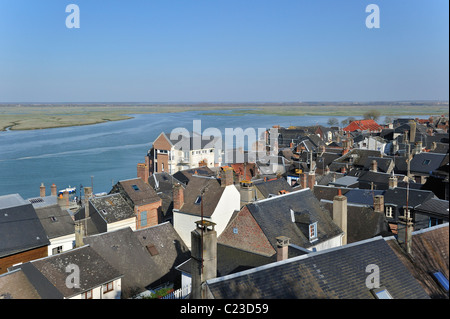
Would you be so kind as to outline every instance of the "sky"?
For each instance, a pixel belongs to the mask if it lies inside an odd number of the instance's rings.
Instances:
[[[372,101],[449,100],[449,0],[186,0],[0,0],[0,102],[279,102],[316,101]],[[75,3],[80,9],[80,28],[66,28],[66,7]],[[366,8],[370,3],[379,6],[380,28],[366,27]]]

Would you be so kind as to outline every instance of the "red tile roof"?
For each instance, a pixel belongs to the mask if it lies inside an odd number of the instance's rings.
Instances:
[[[373,120],[369,119],[367,120],[359,120],[351,122],[348,126],[343,129],[344,131],[348,131],[352,132],[358,130],[363,131],[367,130],[372,131],[381,131],[382,127]]]

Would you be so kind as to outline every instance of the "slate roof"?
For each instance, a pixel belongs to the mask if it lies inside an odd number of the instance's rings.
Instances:
[[[49,245],[50,244],[45,231],[32,205],[30,204],[20,206],[16,206],[0,209],[0,232],[1,236],[0,245],[0,258],[21,252],[27,250]]]
[[[364,240],[378,236],[393,235],[389,232],[389,228],[384,213],[374,212],[373,207],[348,202],[347,207],[347,242],[351,243]],[[333,201],[322,200],[321,205],[331,213],[330,216],[333,217]]]
[[[358,178],[353,176],[348,176],[348,175],[336,179],[334,182],[332,181],[328,184],[331,185],[332,185],[340,187],[357,187],[358,185]]]
[[[425,201],[418,205],[414,208],[416,211],[421,212],[435,216],[443,219],[447,221],[449,220],[449,201],[436,198],[432,198]]]
[[[24,200],[19,194],[7,194],[9,195],[4,195],[0,196],[0,209],[2,209],[16,206],[20,206],[24,205],[29,204],[29,202]]]
[[[392,158],[386,157],[373,157],[369,156],[366,161],[364,165],[364,169],[369,170],[371,169],[372,162],[374,159],[377,163],[377,168],[378,172],[390,173],[391,171],[391,166],[392,168],[394,167],[393,160]]]
[[[131,297],[149,288],[152,288],[168,281],[174,280],[176,273],[173,268],[190,257],[190,253],[187,247],[169,222],[133,232],[130,227],[85,238],[84,242],[88,244],[114,267],[120,271],[124,276],[122,280],[122,294],[124,298]]]
[[[75,233],[75,224],[72,218],[68,212],[61,209],[59,205],[55,203],[55,205],[39,207],[40,208],[35,208],[36,213],[49,239],[57,238]]]
[[[150,254],[140,242],[130,227],[114,231],[91,236],[84,238],[84,243],[88,245],[111,264],[115,268],[123,274],[122,283],[122,294],[123,298],[128,298],[140,292],[144,291],[147,287],[151,285],[164,275],[156,263],[154,263]]]
[[[384,194],[384,200],[385,204],[390,204],[395,205],[401,207],[406,206],[407,192],[407,188],[395,187],[397,188],[386,190]],[[436,196],[430,191],[423,190],[409,189],[408,206],[415,207],[420,204]]]
[[[186,185],[187,185],[194,175],[196,175],[206,177],[213,177],[217,174],[209,168],[207,167],[201,167],[197,168],[189,169],[179,171],[172,175],[178,181]]]
[[[221,299],[249,298],[254,299],[368,299],[374,298],[370,290],[366,285],[366,279],[372,271],[366,272],[367,265],[378,265],[380,275],[380,285],[386,287],[394,299],[430,299],[417,281],[409,272],[381,237],[346,245],[340,247],[312,253],[263,266],[224,277],[208,280],[207,284],[212,298]]]
[[[423,152],[418,154],[414,155],[410,162],[410,171],[415,172],[429,174],[440,167],[442,163],[446,156],[446,154],[432,153]]]
[[[103,196],[94,197],[89,200],[92,206],[103,219],[108,223],[112,223],[134,217],[135,215],[134,211],[121,195],[122,194],[111,194]]]
[[[189,135],[174,132],[173,137],[171,133],[163,133],[167,139],[176,149],[188,151],[186,150],[192,150],[210,148],[214,148],[214,143],[220,138],[212,136],[206,136],[208,135],[203,136],[197,133],[189,133]]]
[[[3,299],[42,299],[38,292],[37,292],[35,288],[30,282],[26,276],[21,269],[18,269],[13,271],[0,275],[0,300]]]
[[[310,189],[308,188],[302,190],[296,191],[247,204],[248,209],[261,228],[264,234],[275,250],[277,246],[276,237],[281,236],[285,236],[290,238],[290,243],[305,248],[313,246],[342,234],[342,231],[331,219],[328,212],[322,209],[319,202],[314,196]],[[308,225],[311,222],[317,222],[318,241],[310,242],[307,230]],[[291,209],[294,213],[296,222],[292,222]],[[303,217],[308,217],[310,221],[303,222]],[[302,228],[306,225],[306,231]]]
[[[264,198],[268,198],[270,194],[274,195],[278,195],[280,191],[284,190],[289,192],[293,192],[292,186],[290,186],[288,182],[284,178],[280,178],[278,179],[266,181],[262,180],[258,180],[253,182],[254,186],[259,190]]]
[[[194,215],[201,216],[201,209],[202,205],[195,203],[197,199],[201,194],[202,190],[204,190],[202,199],[203,207],[203,213],[204,217],[211,217],[220,199],[225,188],[221,186],[219,181],[215,178],[209,178],[199,177],[193,176],[184,191],[184,203],[179,212],[181,212]]]
[[[413,258],[407,256],[396,240],[392,238],[387,242],[396,255],[409,270],[422,286],[430,297],[434,299],[449,299],[448,292],[444,291],[431,275],[434,272],[438,271],[442,272],[447,279],[449,278],[449,223],[440,225],[413,232],[412,237],[411,250]]]
[[[191,255],[189,249],[170,223],[166,222],[159,225],[140,230],[134,232],[141,245],[149,249],[153,246],[156,250],[152,256],[152,259],[159,269],[164,274],[160,280],[163,283],[168,281],[173,283],[179,275],[175,270],[175,266],[179,265],[189,259]]]
[[[79,248],[73,249],[59,254],[44,258],[24,264],[21,268],[27,273],[35,269],[39,272],[31,275],[33,284],[42,286],[46,282],[37,282],[39,274],[43,275],[47,281],[65,297],[68,298],[75,296],[84,292],[122,277],[122,274],[112,266],[89,246],[84,246]],[[80,287],[69,288],[66,284],[66,279],[68,275],[66,269],[71,264],[78,265],[80,272]]]
[[[112,189],[109,194],[117,193],[121,193],[126,201],[133,207],[153,203],[161,200],[160,199],[153,188],[148,184],[144,182],[141,178],[134,178],[136,179],[123,180],[118,182]]]

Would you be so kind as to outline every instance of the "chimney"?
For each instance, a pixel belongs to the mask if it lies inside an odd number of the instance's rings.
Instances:
[[[210,221],[205,220],[196,222],[196,229],[191,232],[191,272],[192,284],[191,299],[206,299],[206,288],[204,284],[207,280],[215,278],[217,275],[217,234],[214,228],[216,224]]]
[[[278,236],[280,237],[276,237],[277,243],[277,252],[276,250],[277,257],[277,261],[279,261],[284,260],[288,258],[288,250],[290,238],[289,238],[285,236]]]
[[[174,185],[173,190],[173,209],[176,210],[180,210],[182,207],[184,203],[184,190],[182,185],[178,183]]]
[[[346,174],[346,167],[344,166],[341,167],[341,172],[342,174]]]
[[[83,237],[85,236],[85,225],[83,221],[79,221],[75,222],[75,249],[84,245]]]
[[[379,213],[383,213],[384,215],[384,196],[382,195],[376,195],[374,198],[374,211]]]
[[[307,185],[308,175],[307,177],[306,173],[301,173],[300,176],[300,185],[302,189],[304,189],[308,187]]]
[[[84,200],[85,214],[85,218],[89,218],[90,217],[89,206],[89,200],[92,196],[92,187],[84,187]]]
[[[404,249],[407,254],[411,254],[412,238],[413,227],[412,218],[407,217],[403,216],[399,216],[398,229],[398,233],[397,238],[398,242],[403,249]]]
[[[150,173],[148,165],[143,163],[138,163],[137,166],[137,177],[142,179],[144,182],[148,184],[149,174]]]
[[[322,174],[327,175],[330,173],[330,169],[328,165],[327,164],[324,170],[324,173]]]
[[[415,153],[418,154],[422,152],[422,141],[419,141],[415,143]]]
[[[46,195],[46,189],[44,183],[41,183],[40,190],[40,197],[45,197]]]
[[[70,203],[69,197],[69,193],[66,189],[66,191],[64,191],[63,196],[64,200],[64,204],[66,208],[64,209],[69,209]]]
[[[57,196],[57,188],[55,184],[53,183],[51,186],[51,196]]]
[[[397,187],[397,184],[398,180],[396,176],[395,176],[393,172],[392,174],[389,178],[389,189],[393,189]]]
[[[410,143],[414,143],[415,142],[416,128],[416,122],[414,120],[410,120],[409,122],[410,130],[409,139]]]
[[[338,190],[338,195],[335,196],[333,200],[333,221],[341,228],[344,233],[343,237],[342,238],[342,245],[348,244],[347,243],[347,197],[342,195],[341,189]]]
[[[314,171],[310,171],[308,174],[308,187],[312,190],[314,188],[315,182],[315,173]]]
[[[373,172],[377,172],[377,162],[376,160],[372,160],[371,165],[370,171]]]
[[[253,182],[245,180],[240,183],[240,192],[241,202],[241,206],[250,203],[254,201],[255,197],[255,191],[254,187]]]
[[[66,210],[69,208],[66,205],[66,201],[64,197],[63,198],[63,194],[59,194],[57,198],[57,203],[62,210]]]
[[[223,167],[221,173],[221,186],[224,187],[229,186],[234,184],[234,177],[233,170],[231,167],[227,166],[225,167]]]

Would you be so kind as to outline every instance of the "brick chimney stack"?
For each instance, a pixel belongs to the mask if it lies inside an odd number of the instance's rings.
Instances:
[[[184,190],[182,185],[178,183],[174,185],[173,190],[173,209],[176,210],[180,210],[182,207],[184,203]]]
[[[382,195],[376,195],[374,198],[374,211],[379,213],[383,213],[384,215],[384,196]]]
[[[57,196],[57,188],[55,184],[53,183],[51,186],[51,196]]]
[[[335,196],[333,200],[333,221],[341,228],[344,233],[343,237],[342,238],[342,245],[348,244],[347,243],[347,197],[342,195],[341,189],[338,190],[338,195]]]
[[[310,171],[308,174],[308,187],[312,190],[314,189],[315,181],[315,173],[314,171]]]
[[[190,299],[206,299],[206,291],[204,283],[208,280],[217,277],[217,233],[214,228],[216,224],[210,221],[204,220],[195,222],[196,224],[196,229],[191,232],[191,256],[192,260],[191,267],[192,289]]]
[[[398,180],[396,176],[395,176],[393,172],[392,174],[389,178],[389,189],[393,189],[397,187]]]
[[[300,185],[302,189],[304,189],[308,187],[307,183],[308,177],[306,174],[307,173],[301,173],[300,176]]]
[[[226,166],[222,168],[221,175],[221,186],[224,187],[229,186],[234,184],[234,176],[232,167]]]
[[[290,238],[289,238],[285,236],[278,236],[280,237],[276,237],[277,243],[277,253],[276,251],[277,257],[277,261],[279,261],[284,260],[288,258],[288,250]]]
[[[40,190],[40,197],[45,197],[46,195],[46,189],[44,183],[41,183]]]

